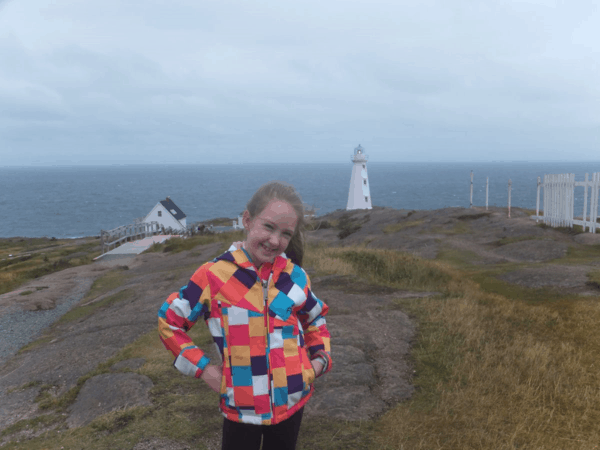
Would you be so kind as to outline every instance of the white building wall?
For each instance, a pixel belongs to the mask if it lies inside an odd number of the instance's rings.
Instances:
[[[357,161],[353,165],[351,176],[349,193],[347,206],[346,210],[361,209],[372,209],[372,206],[370,192],[366,165],[366,161],[362,162]]]
[[[159,202],[144,219],[143,222],[150,222],[155,221],[165,228],[180,229],[185,228],[186,224],[185,217],[181,222],[176,220],[170,212],[166,210],[163,205]],[[158,214],[159,210],[162,213],[160,218]]]

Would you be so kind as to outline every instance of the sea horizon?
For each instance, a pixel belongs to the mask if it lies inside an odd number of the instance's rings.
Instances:
[[[352,164],[349,157],[347,162],[328,163],[180,164],[59,165],[49,166],[0,166],[0,206],[6,213],[0,220],[0,237],[40,237],[75,238],[100,235],[100,229],[109,230],[146,216],[158,202],[169,196],[186,215],[188,224],[223,217],[234,218],[241,213],[250,197],[261,184],[275,179],[287,182],[295,186],[305,203],[315,207],[318,217],[333,211],[346,208]],[[441,163],[417,162],[368,162],[367,167],[372,205],[398,209],[425,210],[469,206],[470,174],[473,170],[473,206],[485,206],[486,177],[489,177],[489,206],[507,207],[508,179],[512,181],[511,203],[513,207],[536,209],[537,177],[553,173],[574,173],[577,181],[583,180],[585,173],[600,172],[600,161],[570,162],[463,162]],[[575,197],[575,215],[582,215],[583,188],[577,188]]]
[[[107,167],[114,167],[179,166],[183,167],[194,166],[245,166],[249,165],[254,166],[277,166],[293,164],[312,165],[330,164],[333,165],[344,164],[347,162],[333,161],[309,162],[301,161],[279,162],[275,161],[257,162],[252,161],[248,162],[214,162],[192,163],[165,163],[161,162],[141,163],[137,162],[115,163],[109,163],[105,162],[99,163],[75,163],[12,165],[0,165],[0,169],[12,169],[53,168],[88,167],[86,168]],[[561,159],[553,160],[471,160],[459,161],[453,160],[419,161],[374,161],[369,159],[367,164],[454,164],[458,165],[471,164],[561,164],[600,164],[600,160],[566,160]],[[351,154],[349,152],[348,157],[348,161],[350,161]]]

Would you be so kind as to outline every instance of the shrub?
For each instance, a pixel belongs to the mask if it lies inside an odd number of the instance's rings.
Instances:
[[[338,236],[339,239],[343,239],[354,233],[358,231],[362,228],[362,224],[368,222],[369,218],[368,214],[363,221],[359,221],[358,219],[352,218],[347,214],[344,214],[339,220],[337,228],[340,229]]]

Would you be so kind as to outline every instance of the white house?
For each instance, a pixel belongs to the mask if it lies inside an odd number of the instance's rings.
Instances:
[[[158,222],[161,227],[168,228],[175,230],[182,230],[186,228],[186,216],[176,204],[168,196],[165,200],[159,201],[156,205],[142,221],[147,223],[155,221]]]

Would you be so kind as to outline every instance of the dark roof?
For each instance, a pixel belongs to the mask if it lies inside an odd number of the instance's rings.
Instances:
[[[166,200],[159,201],[175,218],[175,219],[180,220],[186,217],[186,216],[177,205],[176,205],[168,196]]]

